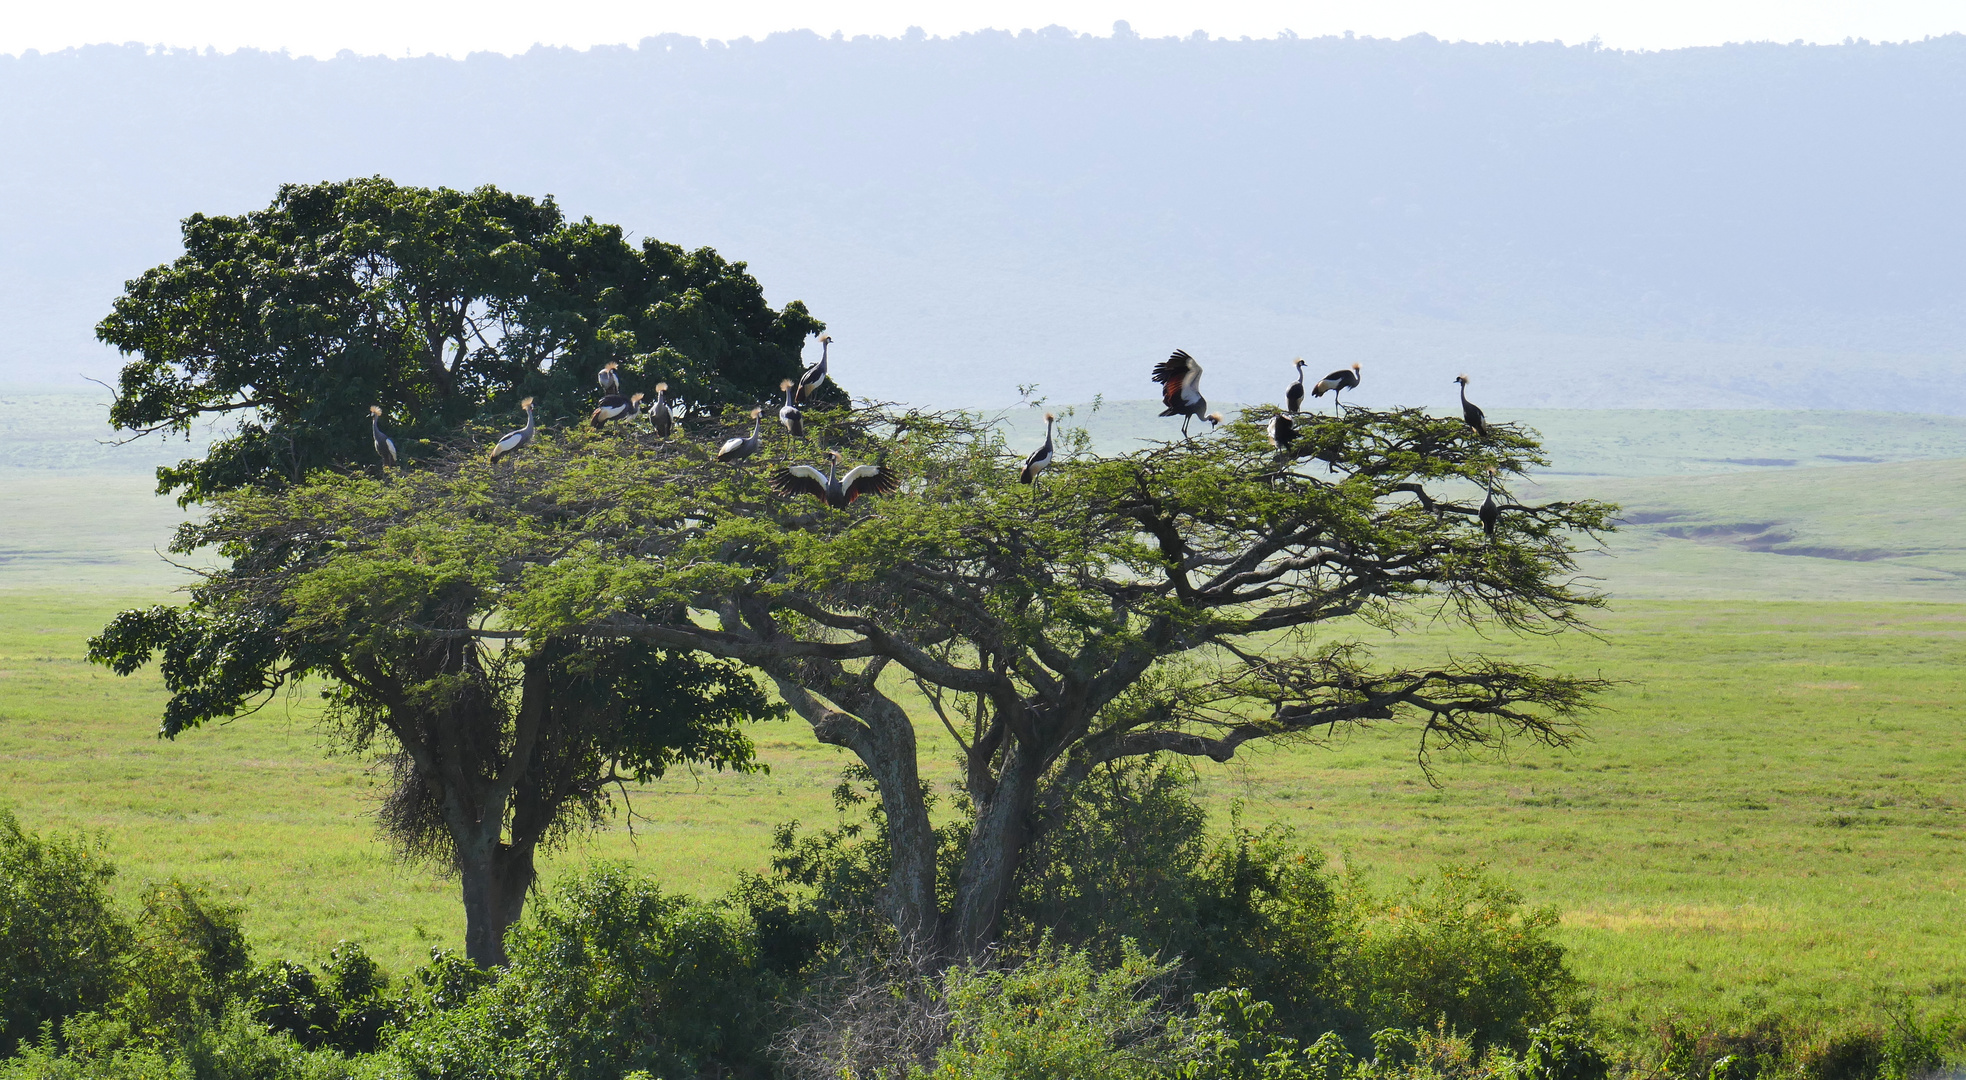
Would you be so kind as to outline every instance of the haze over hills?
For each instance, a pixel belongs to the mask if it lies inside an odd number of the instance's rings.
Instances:
[[[1328,38],[1237,41],[1078,36],[1056,30],[841,41],[798,32],[727,44],[664,36],[627,48],[407,60],[199,54],[107,46],[0,60],[0,384],[75,387],[79,374],[109,377],[117,362],[90,334],[123,280],[176,254],[179,218],[264,207],[280,183],[382,173],[403,182],[553,193],[566,211],[750,262],[774,303],[803,298],[837,335],[835,362],[853,392],[944,406],[1011,402],[1028,382],[1059,400],[1145,397],[1147,366],[1178,344],[1206,360],[1211,398],[1264,400],[1301,353],[1317,371],[1361,360],[1360,403],[1446,403],[1456,371],[1468,370],[1490,407],[1823,407],[1965,414],[1966,255],[1966,36],[1895,45],[1746,45],[1640,54],[1579,47]]]

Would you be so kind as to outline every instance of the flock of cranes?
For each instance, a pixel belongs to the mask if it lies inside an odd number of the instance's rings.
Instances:
[[[833,508],[844,508],[863,495],[888,494],[898,489],[901,479],[881,463],[861,464],[840,475],[841,453],[829,450],[826,472],[802,463],[779,468],[767,479],[772,492],[788,499],[807,494]],[[1178,349],[1152,369],[1152,380],[1161,385],[1162,417],[1181,416],[1184,439],[1192,421],[1200,417],[1216,427],[1224,420],[1220,412],[1209,412],[1200,388],[1202,366],[1188,352]],[[594,431],[602,430],[609,422],[642,414],[659,439],[668,440],[674,431],[675,417],[666,399],[668,383],[657,382],[654,401],[643,414],[644,393],[622,396],[617,362],[607,362],[596,377],[603,396],[588,419]],[[809,400],[827,378],[831,335],[822,335],[822,357],[797,377],[780,382],[786,398],[778,410],[779,423],[793,439],[805,436],[802,402]],[[1298,437],[1294,416],[1303,411],[1305,360],[1293,360],[1296,376],[1284,394],[1285,406],[1267,422],[1267,437],[1280,454],[1290,450]],[[715,456],[718,462],[736,463],[762,451],[762,408],[754,408],[752,433],[723,441]],[[1023,460],[1019,483],[1031,486],[1055,460],[1055,414],[1047,412],[1045,441]],[[491,463],[533,443],[537,433],[532,397],[522,400],[525,425],[502,436],[488,452]],[[1331,393],[1335,410],[1342,412],[1341,393],[1360,386],[1361,365],[1355,362],[1320,379],[1309,388],[1312,399]],[[375,450],[386,466],[399,462],[394,442],[380,427],[382,408],[373,406],[369,409]],[[1483,410],[1466,399],[1467,375],[1456,376],[1465,424],[1485,439],[1490,432]],[[1500,517],[1491,482],[1482,484],[1487,495],[1477,515],[1485,534],[1492,537]]]
[[[1152,381],[1161,384],[1162,417],[1181,416],[1183,437],[1187,437],[1190,422],[1198,417],[1218,426],[1223,415],[1209,412],[1200,388],[1202,366],[1188,352],[1178,349],[1152,369]],[[1293,360],[1296,378],[1285,390],[1285,408],[1272,415],[1265,428],[1270,442],[1280,454],[1288,452],[1297,440],[1297,426],[1293,417],[1301,412],[1305,395],[1303,358]],[[1356,361],[1347,368],[1335,370],[1309,388],[1313,399],[1331,393],[1335,411],[1342,412],[1341,393],[1360,386],[1361,365]],[[1047,431],[1044,445],[1027,459],[1019,481],[1028,484],[1053,460],[1052,414],[1046,413]],[[1467,376],[1463,373],[1452,380],[1458,385],[1464,423],[1484,439],[1491,433],[1482,409],[1466,399]],[[1500,518],[1501,507],[1495,502],[1492,479],[1482,485],[1486,496],[1477,516],[1485,535],[1492,538]]]
[[[899,488],[899,477],[881,463],[863,464],[839,474],[840,452],[829,451],[827,472],[801,463],[778,469],[767,481],[773,492],[788,499],[807,494],[834,508],[844,508],[862,495],[888,494]],[[640,414],[660,440],[668,440],[675,431],[675,415],[667,400],[668,383],[657,382],[654,399],[645,412],[641,407],[645,393],[623,396],[617,362],[609,361],[597,373],[597,383],[603,395],[588,418],[593,431],[603,430],[608,423]],[[780,388],[787,396],[778,411],[778,420],[792,438],[804,437],[805,427],[800,402],[810,399],[828,377],[830,335],[821,336],[822,356],[818,362],[804,369],[799,378],[782,380]],[[532,444],[538,436],[533,397],[521,401],[525,425],[500,437],[488,452],[491,463]],[[716,461],[735,462],[754,456],[763,449],[761,407],[750,410],[753,426],[750,435],[728,439],[718,448]],[[399,464],[395,443],[381,428],[382,408],[369,407],[375,451],[386,466]]]

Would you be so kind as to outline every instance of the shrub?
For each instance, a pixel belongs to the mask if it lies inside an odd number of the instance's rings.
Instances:
[[[1193,797],[1193,771],[1149,757],[1118,761],[1095,768],[1025,850],[1015,893],[1005,917],[1007,937],[1032,943],[1042,938],[1090,950],[1107,964],[1119,961],[1122,940],[1142,941],[1169,953],[1194,954],[1199,899],[1194,870],[1207,852],[1206,815]]]
[[[1195,1016],[1184,1025],[1182,1050],[1174,1074],[1177,1080],[1347,1080],[1356,1064],[1336,1033],[1328,1033],[1301,1051],[1298,1041],[1279,1032],[1272,1003],[1255,999],[1246,988],[1223,988],[1194,995]]]
[[[65,1047],[57,1047],[52,1039],[23,1047],[20,1057],[0,1064],[0,1080],[353,1080],[351,1064],[333,1052],[309,1052],[284,1034],[270,1032],[241,1007],[233,1006],[217,1016],[195,1020],[177,1030],[171,1040],[162,1042],[132,1042],[127,1025],[105,1014],[83,1014],[64,1025]]]
[[[309,1049],[326,1046],[346,1054],[369,1053],[376,1048],[383,1027],[400,1019],[402,1004],[386,995],[387,981],[377,964],[357,944],[343,941],[332,950],[318,977],[304,966],[284,960],[256,969],[248,981],[254,1017],[274,1030],[287,1033]]]
[[[1529,1043],[1518,1071],[1519,1080],[1604,1080],[1609,1071],[1609,1061],[1583,1026],[1573,1018],[1562,1017],[1530,1032]],[[1741,1080],[1736,1074],[1723,1071],[1717,1062],[1715,1080]],[[1737,1060],[1730,1057],[1722,1061]]]
[[[1024,962],[1002,970],[952,967],[942,978],[951,1034],[929,1074],[937,1080],[1115,1080],[1162,1075],[1171,1062],[1170,1028],[1173,1017],[1158,996],[1176,965],[1152,960],[1128,945],[1116,967],[1100,968],[1084,950],[1054,949],[1045,944]]]
[[[125,961],[127,976],[122,992],[111,1010],[129,1024],[136,1038],[161,1038],[223,1012],[228,1002],[242,993],[251,958],[238,907],[215,900],[200,886],[174,880],[147,888],[137,923],[136,942]]]
[[[119,961],[133,940],[133,930],[114,908],[107,890],[115,872],[98,844],[75,838],[42,839],[23,830],[13,814],[0,808],[0,1058],[13,1053],[19,1043],[36,1037],[42,1025],[106,1003],[121,989],[122,973]]]
[[[1526,1048],[1532,1029],[1567,1014],[1581,1015],[1589,1007],[1581,984],[1567,968],[1564,949],[1551,936],[1558,920],[1554,909],[1526,909],[1520,894],[1476,869],[1447,867],[1428,878],[1416,878],[1388,897],[1375,897],[1356,873],[1347,881],[1346,898],[1351,924],[1340,928],[1337,997],[1365,1031],[1389,1028],[1422,1030],[1440,1025],[1470,1037],[1476,1047]]]
[[[559,894],[533,905],[527,921],[514,928],[508,943],[512,963],[496,980],[453,1009],[423,1009],[386,1043],[390,1073],[418,1078],[552,1078],[611,1080],[638,1068],[660,1076],[688,1076],[709,1068],[756,1063],[765,1043],[771,984],[760,970],[750,926],[738,916],[707,904],[670,896],[619,868],[598,868],[567,883]]]

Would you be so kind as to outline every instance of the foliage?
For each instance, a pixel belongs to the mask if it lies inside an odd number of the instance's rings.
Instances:
[[[1525,907],[1520,895],[1480,869],[1447,867],[1382,898],[1365,885],[1362,874],[1332,875],[1319,852],[1279,825],[1250,830],[1235,811],[1225,832],[1209,838],[1185,767],[1152,758],[1114,764],[1089,777],[1020,867],[1019,893],[1008,910],[1008,948],[1035,948],[1040,941],[1083,951],[1098,965],[1119,965],[1128,950],[1144,947],[1178,961],[1182,981],[1202,988],[1245,987],[1281,1032],[1307,1042],[1333,1031],[1365,1053],[1372,1032],[1388,1028],[1422,1030],[1445,1024],[1480,1046],[1523,1047],[1537,1026],[1588,1008],[1581,987],[1553,935],[1554,913]],[[857,790],[851,775],[834,793],[841,819],[834,828],[807,833],[781,828],[773,876],[747,878],[732,895],[750,913],[766,950],[777,950],[783,971],[799,971],[816,958],[897,948],[893,937],[876,934],[867,915],[879,904],[886,847],[879,801]],[[950,849],[968,831],[959,816],[942,826]]]
[[[449,1008],[429,1008],[418,1013],[384,1048],[388,1075],[421,1078],[553,1078],[610,1080],[636,1068],[666,1076],[691,1075],[715,1063],[725,1066],[756,1062],[762,1054],[774,983],[761,969],[746,922],[709,905],[671,896],[617,868],[600,868],[570,883],[542,904],[512,933],[510,966],[490,985]]]
[[[1159,996],[1176,966],[1127,947],[1118,965],[1103,969],[1086,952],[1041,945],[1028,959],[1008,968],[953,967],[943,975],[951,1035],[928,1075],[953,1080],[1084,1080],[1154,1076],[1162,1073],[1168,1054],[1168,1030],[1174,1018]]]
[[[122,960],[133,939],[133,929],[114,906],[107,889],[116,872],[99,845],[80,838],[42,838],[24,830],[11,811],[0,807],[0,1058],[11,1053],[17,1043],[34,1038],[42,1025],[109,1002],[123,982]]]
[[[1575,1018],[1565,1016],[1529,1031],[1529,1044],[1521,1059],[1518,1077],[1522,1080],[1604,1080],[1609,1070],[1609,1061],[1585,1027]]]
[[[1092,770],[1051,815],[1029,846],[1020,871],[1017,893],[1006,910],[1005,923],[1010,939],[1032,941],[1046,934],[1074,947],[1091,947],[1104,962],[1116,961],[1123,939],[1137,940],[1170,955],[1198,956],[1232,942],[1215,940],[1200,909],[1224,898],[1205,892],[1201,879],[1222,868],[1207,840],[1205,812],[1193,796],[1193,769],[1156,757],[1111,761]],[[1234,917],[1215,909],[1209,913],[1215,922]]]
[[[249,995],[255,1019],[275,1031],[284,1032],[309,1049],[326,1046],[347,1054],[369,1053],[376,1048],[383,1027],[400,1019],[401,1007],[395,997],[387,994],[388,979],[358,943],[341,942],[331,951],[318,976],[302,964],[283,960],[254,970],[249,980]],[[441,980],[445,966],[442,957],[433,957],[432,965],[417,971],[427,981]]]
[[[65,1048],[59,1050],[52,1040],[26,1047],[18,1058],[0,1062],[0,1080],[354,1080],[356,1067],[331,1051],[309,1052],[283,1034],[272,1033],[252,1019],[244,1006],[233,1006],[216,1018],[202,1018],[164,1042],[130,1042],[121,1026],[92,1015],[64,1025]]]
[[[1520,893],[1479,869],[1448,866],[1428,878],[1416,878],[1384,897],[1374,897],[1357,872],[1349,877],[1346,900],[1355,920],[1339,934],[1338,995],[1369,1031],[1392,1027],[1416,1031],[1441,1024],[1472,1039],[1476,1046],[1526,1047],[1534,1028],[1588,1008],[1583,988],[1567,966],[1563,947],[1553,939],[1559,916],[1553,909],[1526,909]]]
[[[1207,991],[1194,996],[1195,1015],[1182,1029],[1182,1044],[1174,1074],[1181,1080],[1345,1080],[1356,1064],[1340,1037],[1329,1032],[1301,1050],[1297,1039],[1282,1034],[1275,1024],[1275,1005],[1253,997],[1247,988],[1231,987]]]
[[[378,177],[309,185],[285,184],[267,209],[236,217],[195,214],[183,223],[184,254],[133,279],[98,328],[98,337],[134,358],[123,370],[111,418],[119,428],[183,433],[201,416],[229,416],[238,427],[214,443],[206,457],[159,470],[160,491],[179,491],[188,502],[246,485],[297,481],[317,468],[373,461],[366,410],[380,404],[402,455],[419,458],[475,418],[512,416],[521,397],[534,397],[544,418],[581,416],[595,397],[594,374],[606,361],[618,362],[626,393],[666,381],[680,400],[694,406],[769,399],[781,378],[798,374],[800,343],[823,327],[796,302],[774,313],[754,278],[707,248],[691,252],[650,239],[632,246],[619,226],[565,221],[557,205],[485,186],[469,192],[408,187]]]
[[[250,950],[241,926],[241,908],[217,899],[202,887],[175,880],[146,888],[137,922],[136,945],[126,960],[128,975],[123,994],[110,1008],[111,1015],[128,1024],[133,1039],[158,1039],[218,1016],[241,991],[250,966]]]
[[[1885,1003],[1877,1022],[1827,1025],[1776,1015],[1764,1015],[1741,1022],[1696,1021],[1673,1015],[1657,1023],[1637,1053],[1627,1052],[1637,1064],[1672,1080],[1768,1080],[1794,1078],[1805,1080],[1919,1080],[1937,1075],[1948,1061],[1957,1061],[1966,1049],[1966,1025],[1954,1014],[1919,1015],[1907,999]]]

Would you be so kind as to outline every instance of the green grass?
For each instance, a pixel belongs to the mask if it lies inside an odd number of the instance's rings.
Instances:
[[[1914,599],[1966,601],[1966,498],[1966,458],[1715,475],[1632,478],[1559,478],[1517,493],[1524,497],[1591,497],[1621,504],[1624,523],[1602,553],[1583,559],[1586,572],[1602,578],[1607,591],[1622,597],[1800,599]]]
[[[1578,966],[1614,1017],[1779,1010],[1803,1017],[1867,1012],[1884,993],[1907,992],[1941,1008],[1966,1009],[1966,797],[1958,778],[1966,772],[1966,605],[1631,602],[1603,618],[1604,638],[1481,642],[1464,633],[1427,632],[1385,643],[1387,658],[1405,661],[1478,647],[1622,680],[1572,751],[1519,747],[1505,759],[1437,760],[1438,788],[1416,766],[1411,732],[1368,732],[1336,743],[1248,752],[1231,766],[1201,768],[1204,796],[1219,819],[1240,799],[1249,820],[1287,822],[1305,839],[1387,881],[1447,862],[1490,864],[1538,904],[1556,905]],[[101,830],[124,871],[124,888],[173,874],[208,881],[245,900],[252,935],[266,954],[312,956],[342,937],[361,940],[396,969],[462,937],[454,885],[428,869],[397,865],[369,827],[376,778],[362,762],[329,754],[308,698],[284,699],[256,715],[163,743],[152,737],[162,693],[152,675],[123,680],[79,662],[83,640],[112,610],[102,598],[0,591],[0,785],[30,827]],[[766,859],[772,825],[783,820],[830,821],[827,795],[846,759],[788,722],[755,729],[771,776],[673,776],[638,794],[636,840],[619,823],[546,860],[546,882],[593,857],[625,859],[677,889],[711,895]],[[940,731],[928,730],[927,754],[950,761]]]

